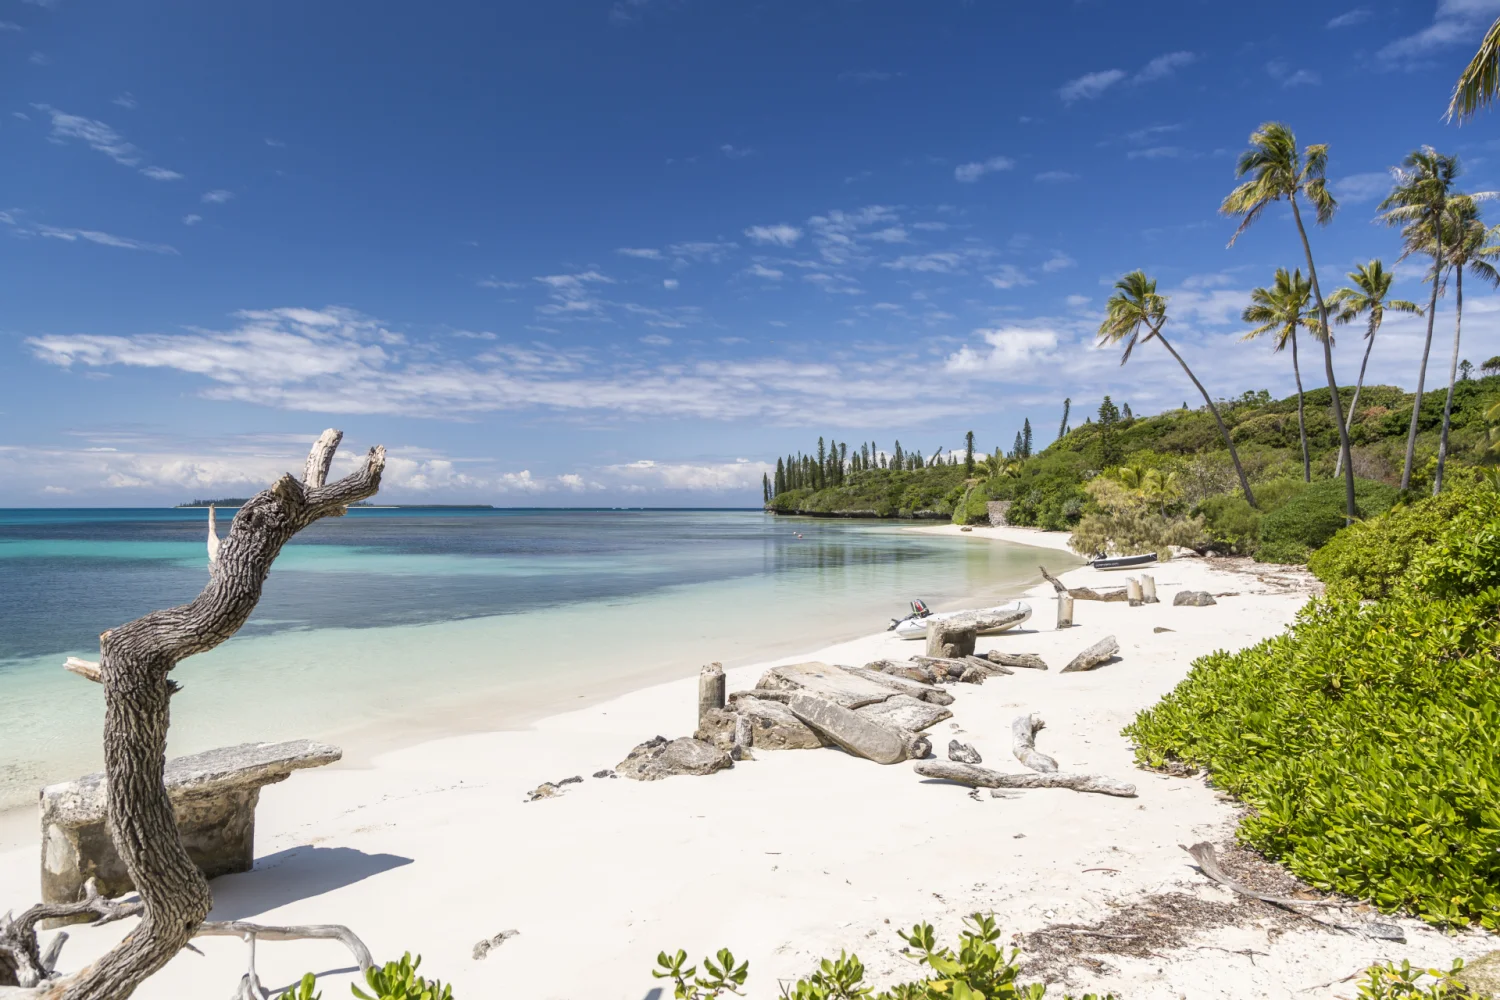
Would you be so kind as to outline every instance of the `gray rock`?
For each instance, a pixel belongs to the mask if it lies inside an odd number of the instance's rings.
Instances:
[[[912,661],[877,660],[865,665],[865,669],[877,671],[893,676],[929,685],[936,683],[937,679],[931,670],[919,663]]]
[[[555,784],[548,782],[544,782],[535,789],[527,793],[525,801],[530,802],[542,799],[554,797],[560,795],[562,790]]]
[[[1118,643],[1115,637],[1111,635],[1090,646],[1075,657],[1061,672],[1071,672],[1092,670],[1111,660],[1119,651]]]
[[[750,698],[744,698],[737,701],[737,710],[751,723],[751,746],[760,749],[816,749],[827,745],[815,730],[804,723],[783,703]]]
[[[619,775],[637,780],[658,780],[676,775],[707,775],[733,766],[733,761],[727,752],[701,740],[690,738],[681,738],[669,741],[660,735],[638,745],[615,769]]]
[[[873,719],[885,725],[915,733],[924,730],[941,721],[951,718],[953,713],[948,709],[905,695],[896,695],[888,700],[856,710],[857,714]]]
[[[973,746],[953,739],[948,746],[948,756],[949,760],[964,764],[977,765],[983,762],[980,754]]]
[[[991,650],[984,656],[993,663],[1007,667],[1013,667],[1043,670],[1049,670],[1048,666],[1037,654],[1025,653],[1007,653],[995,650]]]
[[[771,668],[759,681],[758,688],[805,693],[823,699],[850,710],[882,701],[891,696],[897,680],[881,674],[880,681],[825,663],[814,661]]]
[[[910,752],[905,733],[825,699],[799,692],[792,695],[788,706],[798,718],[828,739],[852,754],[883,764],[894,764],[908,758]]]
[[[559,786],[578,783],[582,783],[584,779],[580,776],[574,776],[562,780],[557,783]]]
[[[614,771],[610,769],[603,769],[592,774],[592,777],[598,779],[605,779],[615,777]]]
[[[1174,597],[1173,606],[1190,606],[1199,607],[1215,605],[1217,602],[1211,593],[1204,591],[1180,591]]]
[[[906,744],[908,759],[918,760],[932,756],[932,748],[931,741],[925,734],[908,731],[902,731],[903,738]]]
[[[866,667],[856,667],[844,666],[839,669],[883,687],[893,693],[900,693],[939,705],[950,705],[954,700],[952,695],[933,685],[911,680]]]
[[[262,786],[286,780],[294,770],[323,766],[341,759],[341,749],[307,739],[278,743],[250,743],[216,749],[167,761],[164,778],[184,846],[206,878],[251,870],[254,860],[254,812]],[[42,843],[41,881],[43,902],[72,902],[81,897],[85,882],[96,877],[100,894],[113,898],[133,890],[133,884],[106,828],[107,788],[105,775],[101,772],[42,789],[40,802]]]
[[[982,684],[991,674],[982,668],[975,666],[970,666],[964,670],[959,679],[961,683],[977,684]]]

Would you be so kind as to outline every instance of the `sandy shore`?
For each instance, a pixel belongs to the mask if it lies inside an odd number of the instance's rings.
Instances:
[[[973,798],[962,787],[920,780],[907,764],[883,767],[832,750],[767,752],[713,776],[646,783],[587,777],[620,761],[632,746],[651,735],[686,736],[694,729],[695,679],[671,682],[542,721],[529,729],[442,739],[384,754],[368,764],[302,773],[264,791],[258,815],[257,870],[215,881],[216,916],[274,923],[347,922],[382,959],[422,953],[424,969],[453,983],[458,1000],[511,996],[539,1000],[660,1000],[650,973],[658,950],[684,948],[695,958],[727,945],[751,964],[751,997],[774,998],[778,981],[805,975],[819,956],[857,950],[879,985],[912,973],[894,929],[927,919],[950,935],[967,912],[992,911],[1032,954],[1031,973],[1075,992],[1112,990],[1123,998],[1329,997],[1354,994],[1344,978],[1377,959],[1441,965],[1497,947],[1483,934],[1445,936],[1404,919],[1405,944],[1325,928],[1206,883],[1177,844],[1231,841],[1236,809],[1201,780],[1138,772],[1120,728],[1184,677],[1193,658],[1217,648],[1237,649],[1283,630],[1307,594],[1197,559],[1160,565],[1155,574],[1164,603],[1144,608],[1079,601],[1073,630],[1052,632],[1050,587],[1029,592],[1037,614],[1026,630],[981,640],[979,648],[1038,653],[1054,667],[952,688],[955,718],[929,731],[941,757],[953,737],[973,743],[997,770],[1022,770],[1009,754],[1011,719],[1035,711],[1048,721],[1038,745],[1067,768],[1134,781],[1141,793],[1134,800],[1041,789],[1005,799]],[[203,956],[183,953],[137,994],[146,1000],[229,995],[244,966],[244,945],[215,938],[202,942]],[[324,996],[348,995],[348,955],[329,942],[262,945],[258,963],[266,984],[279,988],[306,971],[330,972]],[[25,907],[37,892],[37,847],[0,852],[0,907]],[[921,649],[881,633],[791,658],[855,664]],[[99,955],[129,928],[74,928],[61,963],[70,970]],[[1089,674],[1056,672],[1074,653],[1109,633],[1118,637],[1122,659]],[[1014,529],[977,529],[968,535],[1059,549],[1064,536]],[[1183,588],[1226,593],[1213,608],[1172,607],[1171,596]],[[559,798],[525,803],[527,789],[574,775],[585,777]],[[521,932],[481,962],[470,957],[474,943],[510,928]],[[1084,568],[1067,573],[1068,582],[1098,586],[1124,583],[1121,576]],[[731,671],[730,690],[751,687],[765,664]],[[1067,934],[1057,924],[1101,929],[1112,936]]]

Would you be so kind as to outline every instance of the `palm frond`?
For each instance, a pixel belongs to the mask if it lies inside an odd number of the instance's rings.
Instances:
[[[1479,110],[1488,106],[1500,92],[1500,19],[1497,19],[1485,35],[1475,55],[1458,79],[1445,118],[1450,122],[1456,119],[1461,123],[1470,118]]]

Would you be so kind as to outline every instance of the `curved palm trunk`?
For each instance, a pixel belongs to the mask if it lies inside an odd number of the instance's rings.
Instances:
[[[1341,403],[1332,361],[1332,340],[1327,308],[1322,296],[1309,241],[1300,214],[1296,199],[1294,195],[1290,200],[1309,269],[1309,276],[1318,308],[1323,333],[1322,342],[1326,376],[1330,389],[1332,415],[1340,437],[1340,451],[1344,466],[1346,501],[1346,521],[1351,524],[1358,515],[1356,503],[1354,479],[1349,451],[1349,435],[1344,423]]]
[[[1429,357],[1433,334],[1438,292],[1437,274],[1434,272],[1432,293],[1428,316],[1428,323],[1410,422],[1401,485],[1402,490],[1409,490],[1414,457],[1420,408],[1422,401],[1425,383],[1425,374]],[[1433,260],[1442,260],[1442,241],[1441,224],[1435,226],[1436,249]]]
[[[1378,324],[1372,321],[1370,330],[1367,335],[1367,346],[1363,356],[1355,391],[1352,399],[1350,409],[1346,419],[1346,428],[1351,429],[1357,408],[1357,404],[1370,355],[1372,350],[1375,334],[1378,329]],[[1342,472],[1343,456],[1341,452],[1335,471],[1335,479]]]
[[[1299,433],[1302,456],[1304,467],[1304,482],[1311,482],[1309,450],[1305,425],[1304,400],[1304,391],[1300,376],[1300,370],[1296,334],[1294,329],[1291,335],[1292,358],[1294,369],[1294,376],[1297,388]]]
[[[1253,508],[1257,505],[1228,430],[1220,414],[1206,390],[1183,359],[1163,336],[1158,326],[1154,331],[1157,338],[1178,362],[1203,397],[1215,420],[1228,449],[1248,504]]]
[[[1456,309],[1455,332],[1448,384],[1440,436],[1437,467],[1433,487],[1433,496],[1438,495],[1442,488],[1457,370],[1459,358],[1463,298],[1462,287],[1462,267],[1456,269]]]

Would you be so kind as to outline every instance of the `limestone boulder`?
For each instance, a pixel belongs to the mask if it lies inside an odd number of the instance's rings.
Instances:
[[[840,667],[815,661],[771,668],[758,682],[757,688],[803,693],[823,699],[843,708],[851,710],[886,700],[895,690],[896,679],[882,676],[880,680],[872,679],[873,670],[865,676]]]
[[[908,739],[909,733],[862,715],[833,701],[799,692],[792,695],[788,707],[798,718],[828,739],[850,753],[883,764],[898,763],[910,757],[913,745]]]
[[[1190,606],[1199,607],[1215,605],[1217,602],[1211,593],[1205,591],[1180,591],[1174,597],[1173,606]]]
[[[734,766],[730,754],[706,741],[692,738],[682,738],[670,741],[658,735],[635,747],[614,770],[621,776],[637,780],[658,780],[676,775],[706,775]]]
[[[952,712],[945,707],[920,700],[907,695],[898,694],[885,701],[856,710],[857,714],[895,728],[912,732],[919,732],[952,717]]]

